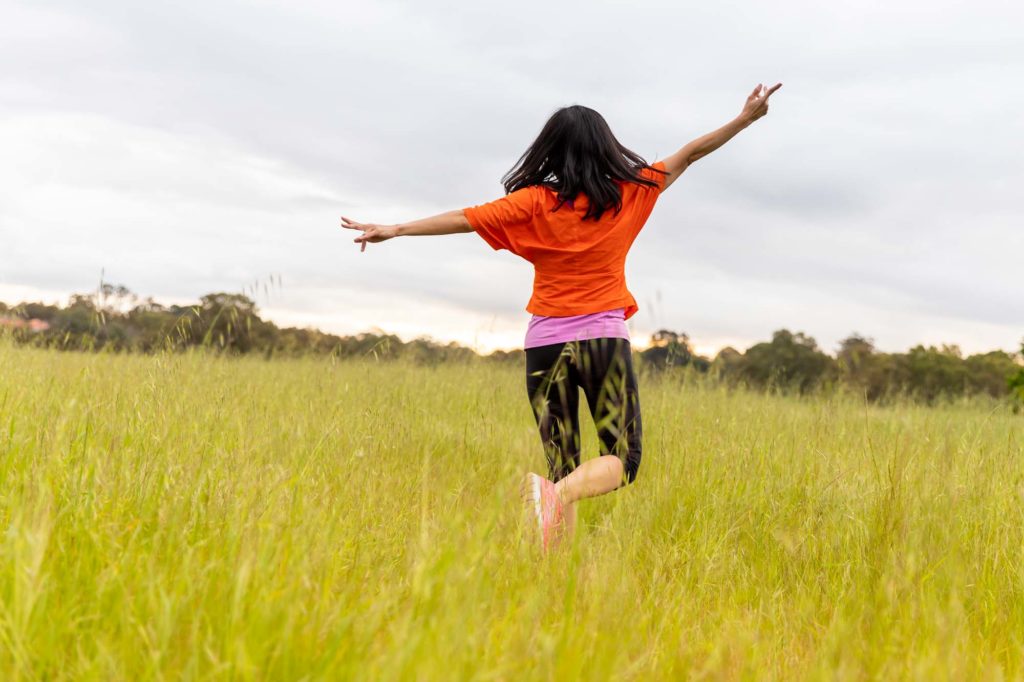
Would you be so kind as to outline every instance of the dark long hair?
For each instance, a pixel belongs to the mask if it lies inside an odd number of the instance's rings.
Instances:
[[[558,201],[553,210],[557,210],[564,204],[572,201],[582,192],[590,202],[584,220],[591,218],[598,220],[606,210],[614,209],[616,214],[622,209],[621,190],[616,181],[627,181],[657,187],[657,183],[640,176],[641,169],[652,167],[641,157],[618,142],[604,118],[594,110],[578,104],[558,109],[548,120],[538,136],[509,172],[501,179],[507,193],[533,185],[544,185],[557,193]]]

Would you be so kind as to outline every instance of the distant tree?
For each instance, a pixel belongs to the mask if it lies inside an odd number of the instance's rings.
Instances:
[[[137,296],[125,286],[108,283],[102,283],[93,298],[93,302],[96,309],[108,314],[126,313],[137,302]]]
[[[739,374],[743,356],[740,352],[730,346],[726,346],[719,351],[710,366],[710,372],[714,376],[729,383],[736,383],[739,379]]]
[[[690,366],[699,373],[709,373],[712,363],[710,359],[701,355],[695,354],[691,357]]]
[[[205,295],[200,300],[200,304],[192,310],[194,317],[188,327],[186,337],[190,344],[205,346],[240,353],[248,352],[258,345],[259,341],[274,336],[270,325],[259,318],[255,302],[246,295],[220,292]]]
[[[836,364],[839,377],[845,385],[863,395],[867,399],[872,401],[879,400],[892,390],[894,373],[892,359],[889,355],[877,352],[872,339],[854,333],[840,342],[836,360]]]
[[[821,386],[833,379],[836,372],[835,361],[817,348],[816,340],[800,332],[794,334],[785,329],[774,332],[771,342],[757,344],[746,351],[738,365],[738,377],[749,385],[761,388],[775,388],[805,393]]]
[[[875,347],[872,339],[854,333],[840,342],[840,346],[837,355],[837,360],[840,366],[851,371],[855,371],[864,363],[865,359],[870,358],[875,352]]]
[[[941,398],[948,398],[965,394],[967,387],[967,371],[960,349],[954,345],[946,345],[939,347],[918,345],[901,355],[894,355],[899,377],[898,382],[903,385],[904,392],[927,403],[932,403]]]
[[[51,323],[61,311],[60,306],[29,302],[16,305],[11,310],[20,316],[29,319],[40,319]]]
[[[651,338],[651,345],[639,354],[642,361],[653,368],[658,369],[665,369],[671,367],[684,367],[691,366],[701,372],[707,372],[711,364],[708,359],[697,355],[693,352],[688,335],[684,333],[678,333],[670,330],[662,329],[654,333]]]
[[[99,324],[96,307],[92,296],[80,294],[74,294],[70,297],[69,304],[64,308],[58,310],[52,319],[53,328],[55,332],[80,339],[90,337]]]
[[[181,316],[173,313],[166,307],[148,298],[129,311],[125,316],[125,320],[131,331],[129,343],[129,349],[144,352],[153,352],[173,346],[175,337],[175,324]]]
[[[511,364],[513,363],[521,365],[525,363],[525,351],[520,349],[510,351],[498,350],[493,352],[486,356],[486,359],[491,361]]]
[[[1007,383],[1013,397],[1017,402],[1018,407],[1024,406],[1024,367],[1019,367],[1008,379]],[[1024,361],[1024,341],[1022,341],[1019,356],[1022,361]]]
[[[133,310],[141,312],[164,313],[168,312],[169,309],[165,306],[157,302],[149,296],[146,299],[136,305]]]
[[[1006,396],[1008,391],[1008,383],[1019,369],[1012,354],[1002,351],[992,351],[987,353],[971,355],[964,360],[966,385],[966,392],[970,394],[985,394],[998,398]]]

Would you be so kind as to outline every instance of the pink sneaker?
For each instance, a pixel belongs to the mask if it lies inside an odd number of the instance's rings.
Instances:
[[[555,484],[551,481],[534,473],[529,473],[526,478],[527,498],[532,505],[540,530],[543,549],[548,550],[556,540],[556,537],[564,518],[562,505],[555,490]]]

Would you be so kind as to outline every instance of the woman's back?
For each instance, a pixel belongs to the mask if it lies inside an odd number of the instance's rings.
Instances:
[[[531,313],[548,316],[571,316],[619,308],[625,308],[627,319],[637,310],[635,300],[626,287],[624,265],[628,250],[653,209],[664,182],[664,164],[654,164],[653,169],[642,168],[639,174],[642,179],[652,181],[655,186],[627,181],[617,183],[621,192],[621,209],[604,211],[598,219],[588,218],[589,201],[583,193],[570,202],[561,202],[556,192],[545,185],[534,185],[517,190],[495,201],[463,210],[470,224],[495,250],[506,249],[532,263],[535,268],[533,295],[526,309]]]

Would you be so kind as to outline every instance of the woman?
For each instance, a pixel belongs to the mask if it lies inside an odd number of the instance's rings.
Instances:
[[[781,82],[768,89],[759,84],[748,97],[740,115],[721,128],[692,141],[662,161],[651,165],[618,142],[600,113],[576,104],[554,112],[537,138],[503,180],[507,195],[493,202],[408,223],[387,226],[340,219],[343,227],[363,232],[353,240],[362,247],[400,236],[449,234],[476,231],[494,250],[507,249],[534,264],[533,294],[526,309],[533,314],[526,333],[526,384],[549,466],[549,478],[527,473],[524,492],[537,519],[545,550],[575,523],[575,501],[607,493],[635,480],[641,457],[641,417],[626,320],[637,311],[637,304],[625,285],[624,264],[629,248],[646,221],[657,199],[692,163],[722,146],[740,131],[768,112],[768,97],[781,87]],[[579,389],[583,389],[601,442],[599,456],[581,463],[578,411]]]

